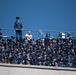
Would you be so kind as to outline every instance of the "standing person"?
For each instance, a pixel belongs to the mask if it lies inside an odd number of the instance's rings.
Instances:
[[[22,33],[23,27],[21,22],[20,21],[20,17],[16,17],[16,20],[14,24],[14,28],[16,32],[16,43],[19,39],[20,43],[22,40]]]

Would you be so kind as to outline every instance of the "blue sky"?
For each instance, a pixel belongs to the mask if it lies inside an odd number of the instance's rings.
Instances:
[[[23,28],[26,30],[33,30],[33,29],[37,31],[33,31],[32,32],[33,36],[37,36],[39,34],[36,32],[40,29],[42,29],[44,32],[44,30],[46,31],[50,30],[51,35],[53,36],[57,36],[56,31],[69,32],[76,32],[76,0],[0,0],[0,28],[5,29],[9,28],[13,30],[3,30],[2,29],[3,35],[12,36],[10,35],[15,35],[15,31],[13,29],[13,25],[15,20],[15,17],[18,16],[21,18],[21,21],[23,25]],[[23,36],[25,35],[27,31],[23,31]]]

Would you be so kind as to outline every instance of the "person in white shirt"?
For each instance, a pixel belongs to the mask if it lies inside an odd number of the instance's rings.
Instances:
[[[30,30],[29,32],[28,30],[28,33],[26,33],[25,38],[30,41],[32,38],[33,40],[33,37]]]
[[[60,31],[58,38],[61,39],[65,39],[66,37],[65,33],[61,32]]]

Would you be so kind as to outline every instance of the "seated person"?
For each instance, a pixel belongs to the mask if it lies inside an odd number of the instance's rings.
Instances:
[[[41,31],[43,30],[39,30],[38,32],[38,34],[39,32],[38,39],[44,39],[45,38],[45,34]]]
[[[61,39],[65,39],[66,38],[65,33],[61,32],[60,31],[58,38]]]
[[[33,37],[30,30],[29,32],[28,30],[28,33],[26,33],[25,37],[29,42],[32,38],[33,40]]]
[[[48,32],[47,31],[46,36],[44,40],[44,42],[45,46],[49,46],[50,44],[50,33]]]
[[[67,38],[66,36],[67,39],[72,39],[73,37],[69,31],[67,34]]]
[[[2,33],[0,28],[0,35],[2,38]]]
[[[62,41],[66,41],[66,37],[65,33],[61,32],[60,31],[57,39],[57,43]]]

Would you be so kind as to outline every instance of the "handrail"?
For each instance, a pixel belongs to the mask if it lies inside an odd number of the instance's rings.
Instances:
[[[44,32],[48,32],[46,31],[51,32],[58,32],[56,33],[61,32],[67,33],[68,32],[72,33],[76,33],[76,31],[63,31],[51,30],[43,30]],[[14,28],[0,28],[2,30],[14,30]],[[23,29],[23,31],[29,31],[27,30],[34,31],[39,31],[35,29]]]
[[[63,31],[51,30],[42,30],[44,33],[49,32],[50,34],[55,34],[55,36],[58,36],[59,32],[62,32],[66,34],[69,32],[70,32],[73,37],[76,38],[76,31]],[[38,32],[38,30],[36,29],[24,29],[21,31],[29,31],[30,30],[32,32]],[[13,30],[14,31],[16,29],[12,28],[0,28],[2,30]],[[52,35],[52,36],[53,36],[54,35]]]

